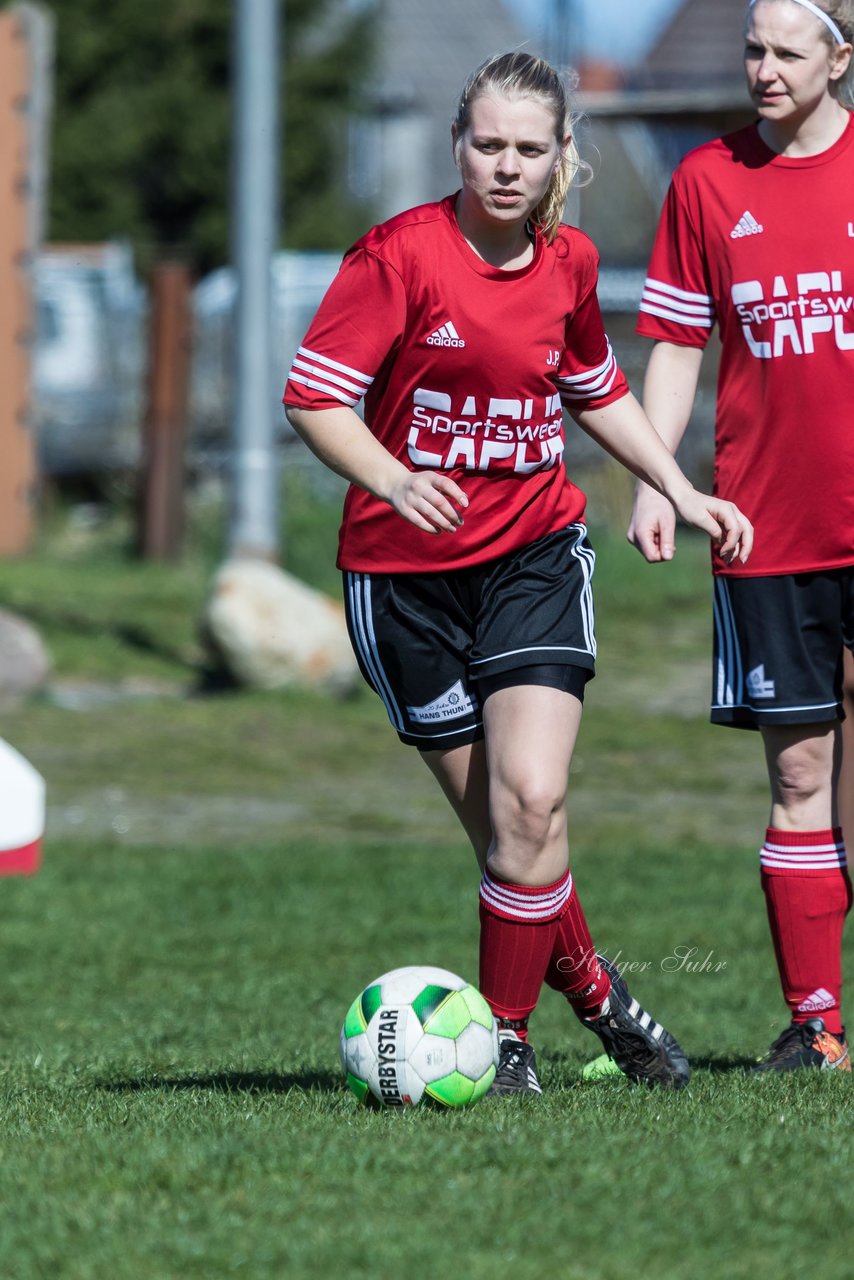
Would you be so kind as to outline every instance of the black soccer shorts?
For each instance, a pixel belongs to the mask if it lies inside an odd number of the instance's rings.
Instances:
[[[811,573],[755,577],[716,577],[714,584],[714,642],[711,720],[715,723],[755,729],[763,725],[789,725],[825,722],[843,719],[842,700],[843,646],[854,649],[854,566]]]
[[[390,721],[403,742],[425,750],[445,749],[472,742],[483,736],[482,699],[495,688],[514,681],[506,673],[530,668],[530,677],[514,683],[544,683],[583,696],[584,684],[594,673],[596,652],[592,584],[595,555],[581,523],[550,534],[505,557],[466,569],[419,574],[344,573],[345,608],[351,641],[363,676],[384,702]]]

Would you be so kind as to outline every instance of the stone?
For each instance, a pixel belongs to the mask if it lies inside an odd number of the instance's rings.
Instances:
[[[0,706],[7,707],[16,705],[44,688],[50,675],[51,661],[41,637],[32,625],[13,613],[0,609]]]
[[[236,683],[250,688],[281,689],[292,687],[315,687],[338,693],[349,693],[360,678],[347,631],[343,606],[269,562],[249,558],[227,560],[216,576],[202,622],[203,637],[214,657]]]

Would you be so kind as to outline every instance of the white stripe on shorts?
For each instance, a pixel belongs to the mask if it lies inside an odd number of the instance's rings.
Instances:
[[[345,577],[355,644],[358,652],[376,690],[384,704],[393,727],[400,732],[405,730],[404,719],[380,660],[373,623],[370,575],[345,571]]]
[[[595,552],[590,545],[583,545],[586,534],[586,526],[578,524],[570,527],[577,530],[576,542],[571,549],[571,553],[576,559],[581,567],[584,579],[584,585],[581,592],[580,600],[585,638],[594,659],[597,653],[592,579],[595,565]]]
[[[727,579],[717,576],[714,580],[714,623],[717,645],[714,706],[723,707],[743,706],[744,688],[743,662],[741,656],[729,593]]]

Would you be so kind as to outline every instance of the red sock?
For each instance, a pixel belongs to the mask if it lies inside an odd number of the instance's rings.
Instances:
[[[819,1015],[831,1033],[839,1035],[842,1029],[840,1006],[842,987],[841,945],[844,922],[853,898],[841,828],[814,832],[792,832],[769,828],[761,855],[761,880],[784,997],[791,1011],[793,1021],[800,1022]]]
[[[573,884],[567,907],[559,922],[553,951],[545,977],[546,984],[563,994],[577,1014],[582,1017],[597,1012],[610,989],[610,979],[596,959],[596,953],[578,895]]]
[[[568,871],[554,884],[543,886],[518,886],[501,880],[487,869],[484,873],[480,889],[480,989],[499,1023],[511,1028],[523,1040],[527,1038],[527,1018],[536,1006],[552,951],[560,917],[565,910],[572,882]]]

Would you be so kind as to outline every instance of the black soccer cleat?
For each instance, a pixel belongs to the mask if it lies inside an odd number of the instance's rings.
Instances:
[[[537,1076],[535,1050],[528,1044],[520,1040],[513,1034],[501,1036],[499,1043],[499,1061],[494,1080],[486,1096],[502,1096],[511,1094],[530,1093],[541,1096],[542,1090]]]
[[[597,954],[597,960],[610,978],[611,990],[596,1018],[581,1018],[583,1023],[597,1034],[607,1053],[630,1080],[674,1088],[684,1087],[690,1078],[690,1066],[686,1056],[673,1036],[642,1009],[629,992],[616,966],[604,956]]]
[[[823,1019],[815,1017],[800,1023],[792,1022],[773,1043],[765,1057],[750,1069],[754,1072],[784,1072],[806,1068],[846,1072],[852,1071],[849,1050],[844,1031],[838,1036],[827,1030]]]

